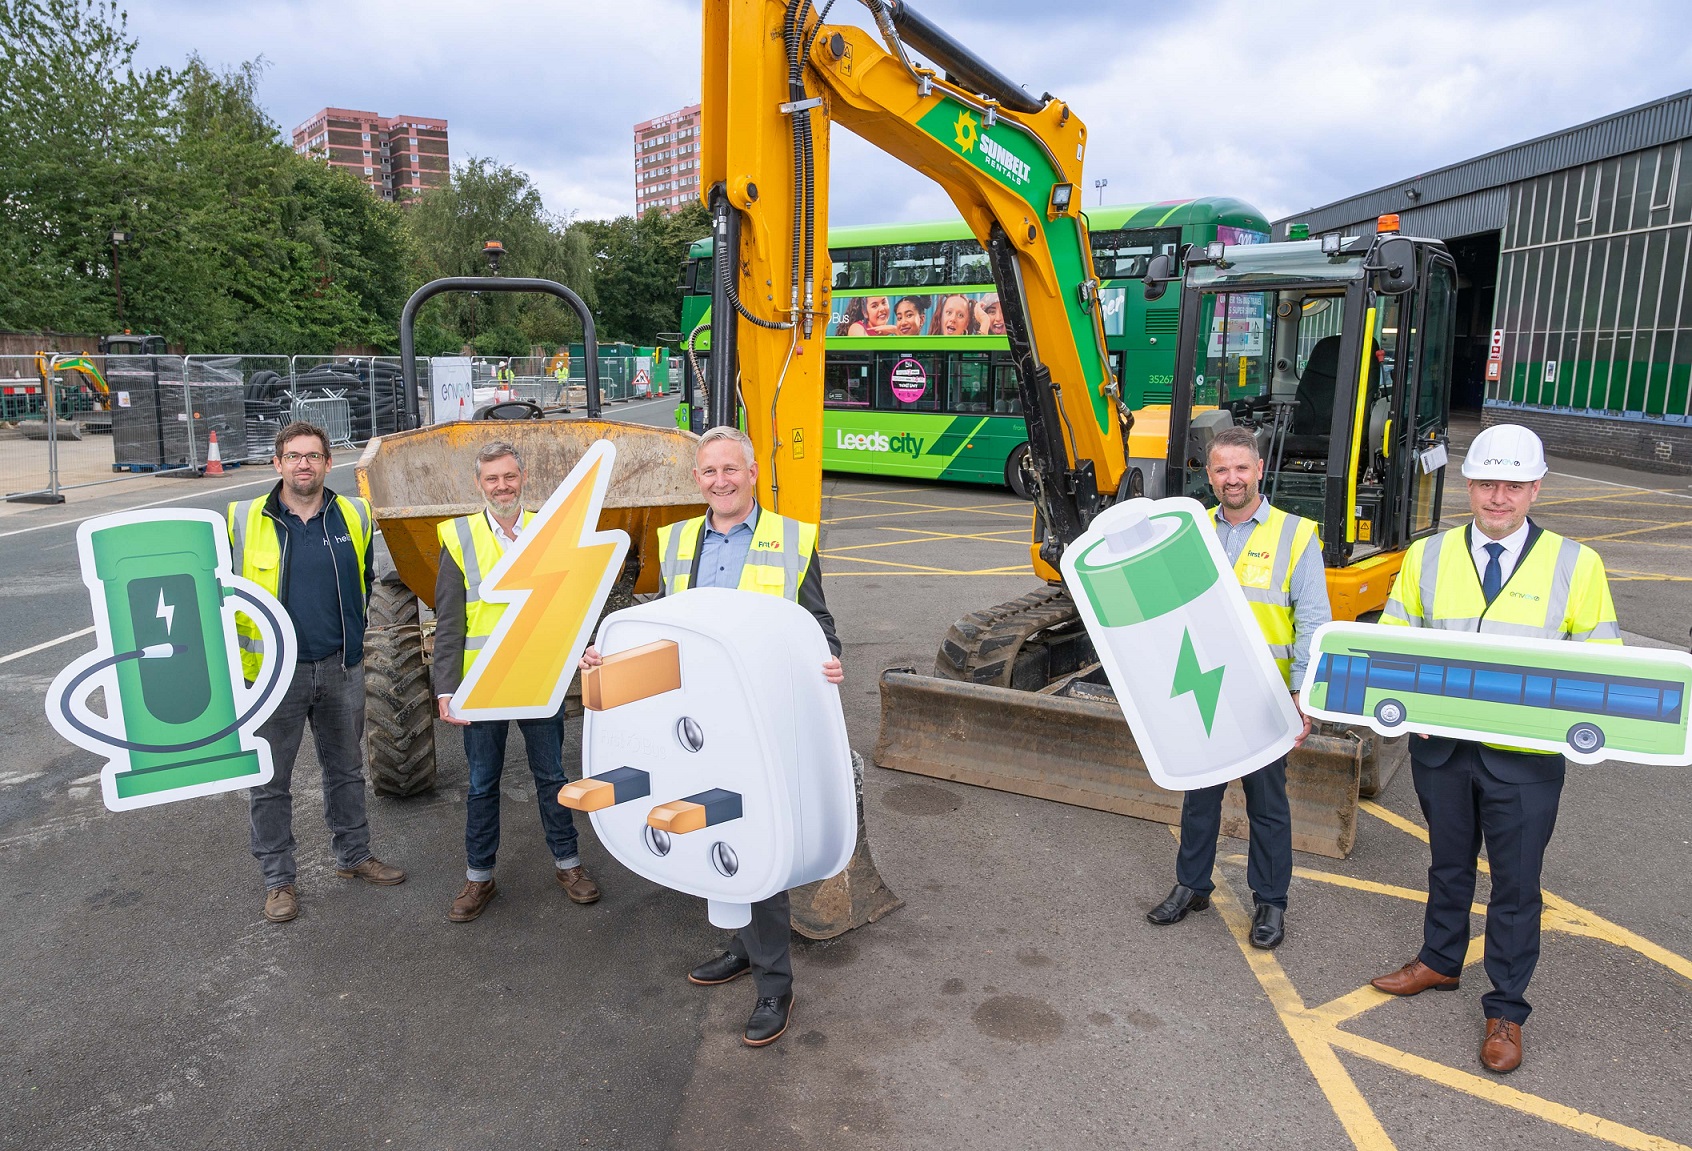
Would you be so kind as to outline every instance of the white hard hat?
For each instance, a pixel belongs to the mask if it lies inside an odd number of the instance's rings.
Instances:
[[[1525,482],[1540,480],[1547,472],[1542,443],[1538,436],[1526,427],[1513,424],[1500,424],[1484,429],[1473,440],[1462,467],[1462,474],[1466,479]]]

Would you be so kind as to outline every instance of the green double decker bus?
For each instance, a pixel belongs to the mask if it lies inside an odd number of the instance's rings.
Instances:
[[[832,300],[826,345],[823,468],[828,471],[1005,485],[1026,497],[1020,461],[1028,442],[1013,365],[987,254],[959,220],[944,222],[831,228]],[[1188,244],[1266,242],[1270,225],[1257,209],[1237,199],[1217,197],[1101,208],[1086,213],[1111,364],[1131,408],[1170,401],[1179,294],[1148,304],[1138,289],[1150,258]],[[707,237],[692,244],[681,278],[683,339],[709,314],[713,242]],[[701,333],[694,347],[708,356],[709,333]]]
[[[1359,717],[1372,716],[1389,732],[1411,721],[1455,731],[1493,732],[1507,742],[1521,739],[1525,746],[1566,744],[1578,758],[1595,759],[1605,747],[1631,761],[1689,763],[1687,694],[1692,687],[1692,666],[1679,654],[1641,662],[1642,653],[1608,645],[1566,643],[1499,645],[1495,659],[1472,635],[1406,628],[1371,627],[1365,639],[1355,632],[1338,629],[1322,632],[1308,701],[1312,708]]]

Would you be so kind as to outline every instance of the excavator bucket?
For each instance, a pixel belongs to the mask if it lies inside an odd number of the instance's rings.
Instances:
[[[881,680],[881,728],[873,759],[879,766],[1178,825],[1183,796],[1153,784],[1133,736],[1107,686],[1071,677],[1040,693],[918,674],[908,667],[884,671]],[[1314,733],[1288,755],[1288,784],[1294,849],[1333,858],[1344,858],[1354,845],[1360,782],[1366,757],[1381,762],[1372,733],[1353,729],[1333,729]],[[1245,839],[1248,829],[1242,791],[1232,783],[1223,802],[1223,833]]]
[[[863,757],[854,751],[853,758],[857,804],[857,834],[855,851],[846,869],[834,876],[793,890],[790,895],[790,912],[792,927],[807,939],[820,940],[833,938],[851,929],[873,922],[903,906],[903,901],[886,887],[870,854],[864,819],[862,778],[864,767]]]

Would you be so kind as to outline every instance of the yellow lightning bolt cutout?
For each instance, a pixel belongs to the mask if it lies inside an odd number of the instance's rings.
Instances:
[[[629,546],[629,536],[621,530],[599,531],[597,527],[615,457],[615,446],[603,439],[593,445],[481,583],[483,599],[508,605],[452,700],[452,712],[463,719],[547,718],[557,711]]]

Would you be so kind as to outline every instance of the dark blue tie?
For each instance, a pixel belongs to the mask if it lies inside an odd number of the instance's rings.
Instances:
[[[1499,593],[1503,581],[1500,557],[1504,550],[1504,545],[1497,542],[1489,542],[1483,546],[1489,557],[1482,579],[1482,590],[1488,607],[1493,602]]]

